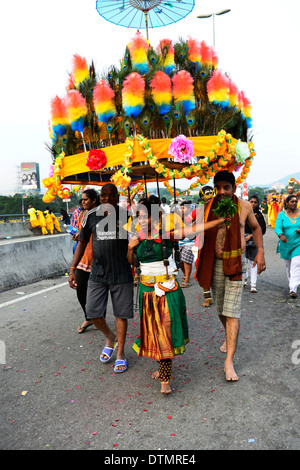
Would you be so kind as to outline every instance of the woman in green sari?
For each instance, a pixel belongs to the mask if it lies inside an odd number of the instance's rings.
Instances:
[[[204,224],[200,221],[196,221],[193,225],[187,227],[181,226],[176,228],[171,216],[175,214],[162,215],[159,206],[146,200],[137,207],[137,217],[136,234],[129,240],[128,255],[128,261],[136,266],[139,262],[140,272],[139,302],[140,320],[140,335],[133,348],[139,356],[149,357],[158,361],[160,369],[151,376],[160,380],[161,384],[161,393],[166,394],[172,393],[169,382],[172,374],[172,359],[177,355],[184,353],[185,347],[189,340],[185,298],[176,278],[178,269],[172,257],[172,253],[175,241],[189,236],[193,237],[201,231],[208,229],[225,221],[225,218],[215,220]]]

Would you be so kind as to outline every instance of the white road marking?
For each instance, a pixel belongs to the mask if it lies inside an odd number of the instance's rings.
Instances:
[[[28,298],[35,297],[33,296],[39,295],[52,290],[55,289],[68,285],[68,282],[64,282],[66,283],[59,284],[48,288],[46,288],[37,292],[32,293],[18,298],[14,300],[9,301],[2,304],[0,304],[0,308],[13,304],[19,302]]]

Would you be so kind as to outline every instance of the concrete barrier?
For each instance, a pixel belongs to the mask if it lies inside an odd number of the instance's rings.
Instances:
[[[73,247],[74,243],[69,234],[57,234],[45,236],[33,236],[29,238],[13,240],[0,240],[0,292],[41,280],[65,274],[71,265],[73,254]]]

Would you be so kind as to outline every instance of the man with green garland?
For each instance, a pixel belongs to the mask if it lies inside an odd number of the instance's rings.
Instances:
[[[254,263],[258,269],[258,275],[266,269],[261,229],[255,217],[251,204],[247,201],[240,199],[234,194],[236,189],[234,174],[227,171],[219,171],[214,178],[214,186],[217,193],[215,197],[209,200],[204,207],[204,222],[217,219],[216,213],[219,203],[227,197],[236,205],[236,211],[231,220],[230,227],[224,223],[204,233],[204,244],[200,247],[196,265],[195,277],[204,291],[212,290],[212,296],[215,302],[218,314],[226,332],[226,341],[220,350],[227,353],[224,366],[226,381],[237,381],[239,378],[235,371],[233,361],[236,349],[239,329],[239,320],[241,313],[241,303],[245,270],[245,226],[246,220],[252,231],[254,240],[258,251]]]

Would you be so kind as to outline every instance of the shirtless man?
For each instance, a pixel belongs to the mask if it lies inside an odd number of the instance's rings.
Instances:
[[[215,236],[214,255],[211,282],[211,286],[213,297],[215,301],[218,314],[226,332],[226,342],[220,351],[227,352],[224,367],[225,375],[227,381],[238,381],[238,376],[235,371],[233,361],[237,343],[239,328],[239,320],[241,312],[241,301],[243,289],[243,281],[241,273],[235,273],[240,276],[240,280],[232,280],[227,276],[224,275],[223,264],[224,254],[224,247],[227,229],[224,223],[218,226],[216,236],[211,230],[205,233],[204,245],[209,242],[209,237]],[[263,241],[261,229],[253,212],[251,204],[247,201],[238,198],[240,208],[239,219],[241,239],[239,253],[236,257],[241,256],[243,277],[245,272],[245,251],[246,247],[245,238],[245,225],[246,219],[252,231],[253,238],[257,248],[257,255],[254,261],[254,266],[257,265],[257,270],[259,274],[266,269],[266,265],[264,256]],[[216,203],[225,196],[233,199],[236,188],[234,175],[226,171],[221,171],[216,174],[214,180],[214,184],[217,194],[214,199]],[[207,252],[204,255],[204,266]],[[200,254],[205,253],[205,250],[201,250]]]

